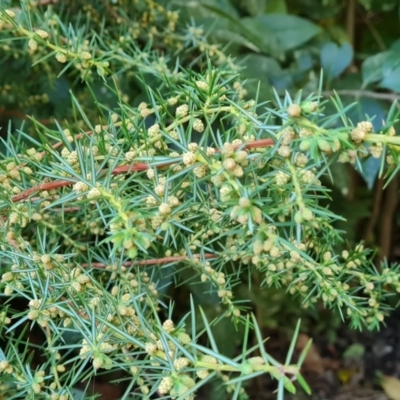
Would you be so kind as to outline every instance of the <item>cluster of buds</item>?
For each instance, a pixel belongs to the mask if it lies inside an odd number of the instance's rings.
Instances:
[[[84,291],[87,287],[92,287],[89,275],[83,273],[83,270],[79,268],[74,268],[68,273],[66,272],[63,274],[65,282],[69,284],[68,289],[71,293],[80,293]]]
[[[81,358],[87,358],[89,355],[92,360],[92,364],[95,369],[103,368],[104,369],[108,369],[112,368],[112,360],[107,354],[113,352],[117,347],[117,345],[113,345],[106,340],[103,339],[103,333],[98,334],[94,342],[90,343],[85,339],[82,339],[82,345],[79,354]]]
[[[158,387],[158,392],[162,395],[169,394],[172,399],[181,398],[185,400],[190,400],[194,399],[194,393],[188,393],[196,384],[194,379],[187,374],[174,374],[174,375],[163,377]]]
[[[5,283],[4,292],[5,296],[10,296],[15,290],[16,289],[20,291],[24,290],[24,286],[22,282],[23,277],[24,277],[22,273],[18,272],[14,272],[13,269],[19,269],[19,265],[13,265],[11,271],[4,272],[1,277],[1,283]]]
[[[355,128],[351,131],[350,136],[353,142],[357,144],[361,144],[365,140],[366,136],[372,132],[373,130],[373,126],[371,122],[367,121],[362,121],[364,122],[359,122]]]
[[[246,197],[241,197],[238,201],[238,205],[234,206],[230,214],[231,219],[235,219],[242,225],[247,225],[250,218],[255,224],[261,224],[263,220],[263,217],[261,209],[257,207],[252,204],[251,200]]]
[[[14,369],[12,365],[6,360],[1,360],[0,363],[0,373],[11,374],[14,372]]]
[[[233,143],[225,142],[222,152],[223,159],[222,166],[229,174],[235,177],[239,178],[243,177],[244,173],[244,169],[243,168],[247,166],[249,162],[247,158],[248,158],[248,152],[244,150],[235,150],[235,145],[240,145],[242,141],[236,141]]]
[[[287,111],[288,116],[291,118],[298,118],[305,114],[307,114],[315,112],[318,110],[318,103],[314,101],[304,101],[306,102],[302,102],[300,105],[294,103],[288,106]]]

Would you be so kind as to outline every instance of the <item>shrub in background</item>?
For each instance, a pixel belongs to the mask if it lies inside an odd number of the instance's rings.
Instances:
[[[375,268],[362,244],[339,252],[344,240],[334,223],[341,218],[326,207],[330,191],[320,183],[335,162],[358,164],[364,157],[380,158],[381,175],[390,180],[397,171],[399,138],[395,136],[396,106],[391,109],[384,124],[375,132],[369,119],[353,125],[337,95],[330,100],[337,110],[325,115],[321,95],[273,97],[276,107],[247,97],[237,64],[215,45],[208,42],[201,28],[179,21],[179,14],[162,1],[110,2],[65,2],[48,6],[48,2],[22,2],[21,7],[2,8],[0,15],[3,49],[2,106],[7,110],[22,110],[37,117],[10,124],[0,165],[1,255],[1,338],[5,341],[0,351],[1,393],[9,398],[68,399],[74,396],[73,388],[105,370],[125,372],[125,398],[151,398],[154,394],[166,398],[192,399],[203,384],[217,380],[224,384],[230,399],[246,398],[244,384],[258,375],[269,374],[278,381],[278,397],[283,398],[284,389],[295,392],[294,379],[310,391],[299,371],[305,352],[296,363],[292,358],[298,325],[284,365],[266,353],[259,323],[236,292],[241,281],[265,289],[282,286],[309,308],[318,303],[336,309],[356,327],[376,328],[389,312],[388,298],[400,291],[399,272],[397,266]],[[189,299],[190,312],[181,318],[166,290],[190,279],[189,290],[200,284],[203,292],[219,297],[219,317],[211,319]],[[224,356],[214,338],[213,329],[227,318],[243,328],[242,350],[236,358]],[[38,348],[45,357],[40,364],[34,363],[23,333],[33,325],[41,327],[46,341]],[[15,311],[10,300],[26,299],[26,310]]]

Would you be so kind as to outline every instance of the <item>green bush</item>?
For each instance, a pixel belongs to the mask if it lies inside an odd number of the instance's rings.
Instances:
[[[310,391],[299,370],[305,353],[293,361],[298,325],[283,365],[265,352],[262,331],[247,298],[239,293],[243,283],[263,292],[282,287],[301,301],[304,308],[313,308],[317,303],[336,310],[355,327],[377,328],[390,310],[389,298],[400,291],[398,266],[376,268],[362,243],[348,249],[336,224],[342,218],[329,210],[330,191],[322,182],[336,163],[360,164],[367,157],[380,160],[380,174],[390,180],[398,171],[400,139],[395,135],[396,105],[391,108],[383,124],[376,131],[368,118],[353,125],[338,95],[328,103],[321,100],[321,93],[280,97],[275,91],[272,105],[264,102],[260,87],[248,98],[239,64],[205,36],[205,32],[170,8],[170,4],[148,0],[108,2],[69,1],[47,7],[47,2],[24,2],[20,8],[1,9],[0,24],[3,45],[1,103],[11,116],[0,165],[1,255],[1,303],[0,393],[4,398],[53,399],[89,398],[85,391],[77,393],[76,385],[106,371],[124,371],[125,398],[150,398],[157,393],[162,398],[192,399],[199,388],[209,382],[223,382],[230,399],[247,398],[244,389],[248,380],[265,373],[277,380],[279,399],[286,389],[295,392],[294,379]],[[225,356],[214,337],[218,325],[228,320],[240,330],[242,347],[238,356]],[[38,326],[46,339],[36,349],[45,358],[35,361],[25,332]],[[211,297],[213,316],[196,305],[196,295]],[[191,296],[183,299],[179,287],[184,284]],[[12,302],[23,299],[24,308],[18,311]]]

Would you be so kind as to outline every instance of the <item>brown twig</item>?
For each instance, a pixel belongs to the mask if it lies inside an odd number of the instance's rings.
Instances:
[[[346,17],[346,31],[348,38],[349,42],[352,46],[354,48],[355,26],[356,1],[357,0],[348,0],[347,4]]]
[[[0,108],[0,115],[2,115],[10,119],[11,118],[18,118],[24,120],[31,120],[31,117],[30,117],[22,112],[15,110],[5,110],[4,108]],[[38,119],[37,121],[43,125],[49,125],[53,122],[51,120],[43,119]]]
[[[31,194],[42,191],[50,190],[67,186],[68,186],[74,183],[71,181],[65,180],[61,180],[59,181],[55,181],[42,183],[27,190],[11,198],[13,202],[17,202],[25,199],[29,197]]]
[[[394,218],[395,213],[398,206],[398,202],[399,180],[397,176],[392,179],[386,190],[383,203],[381,209],[379,232],[379,254],[377,255],[376,264],[379,266],[382,260],[390,255],[390,251],[392,244],[392,238]]]
[[[384,179],[378,178],[375,189],[374,188],[375,193],[374,197],[372,214],[370,220],[369,218],[368,224],[365,230],[364,241],[369,245],[372,241],[373,233],[376,227],[377,222],[378,222],[381,210],[382,199],[383,195]]]
[[[24,200],[36,192],[53,190],[54,189],[73,185],[77,181],[69,180],[62,180],[58,181],[54,181],[42,183],[16,195],[11,198],[12,202],[18,202]],[[149,165],[145,163],[135,163],[137,164],[120,166],[113,169],[111,173],[112,175],[116,175],[128,173],[133,172],[144,171],[148,169]],[[253,148],[259,148],[271,146],[275,143],[273,139],[261,139],[256,141],[250,142],[244,145],[244,148],[250,149]],[[171,162],[160,164],[155,167],[160,168],[176,163],[172,161]],[[59,142],[52,147],[55,148],[59,146],[57,145],[62,145],[62,142]],[[101,171],[102,173],[106,173],[109,171],[107,169]],[[236,148],[243,146],[241,145],[237,145]],[[44,154],[46,152],[41,152]]]
[[[142,266],[156,265],[165,264],[173,262],[183,261],[192,259],[188,256],[173,256],[167,257],[162,258],[145,260],[139,261],[128,261],[120,265],[127,267],[135,265]],[[80,265],[84,268],[92,267],[98,269],[102,269],[106,268],[109,264],[101,263],[84,263]],[[194,254],[191,256],[195,259],[203,258],[206,259],[210,259],[217,258],[217,254],[208,253],[203,254]]]

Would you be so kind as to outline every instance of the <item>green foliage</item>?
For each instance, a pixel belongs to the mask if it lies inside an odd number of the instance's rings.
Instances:
[[[202,385],[222,382],[230,399],[244,399],[246,382],[265,373],[278,381],[278,398],[296,390],[293,380],[310,392],[299,371],[307,349],[294,361],[294,350],[299,328],[297,324],[283,365],[265,352],[262,326],[279,308],[257,318],[251,313],[251,305],[287,290],[305,310],[320,304],[335,310],[355,327],[377,328],[390,310],[390,299],[400,291],[398,265],[374,267],[370,251],[361,243],[348,248],[338,227],[343,218],[330,210],[331,193],[324,180],[335,177],[343,163],[366,167],[390,181],[398,171],[400,139],[394,135],[398,114],[394,104],[386,114],[383,122],[365,117],[365,111],[345,105],[337,94],[328,103],[322,99],[322,86],[333,84],[352,62],[353,52],[348,44],[334,42],[315,21],[288,13],[290,2],[274,1],[186,3],[181,18],[171,2],[146,0],[110,2],[70,1],[45,7],[47,2],[24,1],[19,8],[7,1],[0,10],[0,34],[3,45],[1,105],[11,117],[0,165],[1,312],[0,395],[7,398],[64,399],[90,397],[75,388],[105,371],[122,371],[126,398],[159,396],[165,398],[192,399]],[[381,69],[392,72],[372,78],[370,57],[363,62],[367,83],[392,84],[393,59],[386,55],[380,57]],[[38,347],[40,362],[32,358],[25,333],[32,327],[40,329],[45,339]],[[296,95],[284,91],[303,86],[317,59],[326,70],[327,83],[312,77]],[[233,355],[237,342],[222,345],[223,332],[238,328],[230,337],[240,339],[241,351]],[[334,13],[341,11],[340,2],[326,1]],[[23,311],[15,311],[13,301],[25,299]],[[190,295],[183,302],[178,291],[181,284]],[[219,15],[221,24],[211,24],[210,15]],[[313,3],[309,0],[298,2],[300,8]],[[216,44],[225,38],[225,47]]]
[[[209,40],[225,44],[228,52],[235,55],[239,65],[243,67],[242,76],[246,79],[245,88],[250,96],[258,95],[259,101],[273,101],[274,89],[283,97],[288,90],[293,96],[299,88],[306,95],[319,91],[319,76],[322,67],[323,71],[322,93],[327,96],[333,95],[332,87],[340,95],[343,107],[353,106],[348,115],[354,123],[368,116],[372,119],[376,130],[389,111],[392,102],[398,98],[400,80],[398,54],[398,38],[395,27],[399,26],[400,4],[395,0],[385,2],[371,1],[308,0],[250,1],[222,1],[204,0],[196,2],[197,7],[188,6],[189,13],[210,30]],[[359,202],[348,207],[362,207],[367,213],[373,200],[373,192],[356,199],[354,193],[363,192],[362,183],[356,188],[346,188],[338,194],[342,199],[333,204],[334,210],[343,214],[348,220],[344,227],[353,235],[357,230],[361,220],[355,220],[353,211],[340,209],[339,201],[345,201],[348,193],[350,200]],[[354,183],[356,174],[362,175],[369,190],[375,187],[382,160],[368,159],[356,166],[356,172],[346,169],[341,181]],[[294,21],[280,24],[277,30],[271,29],[268,21],[283,21]],[[309,37],[303,35],[306,24],[311,28]],[[334,108],[327,104],[326,113],[334,112]],[[217,24],[210,15],[210,11],[219,19]],[[383,93],[381,89],[387,89],[396,93]],[[280,35],[289,26],[288,35]],[[388,255],[386,250],[379,249],[383,254]],[[294,47],[293,40],[299,40]],[[342,126],[339,119],[336,126]]]

